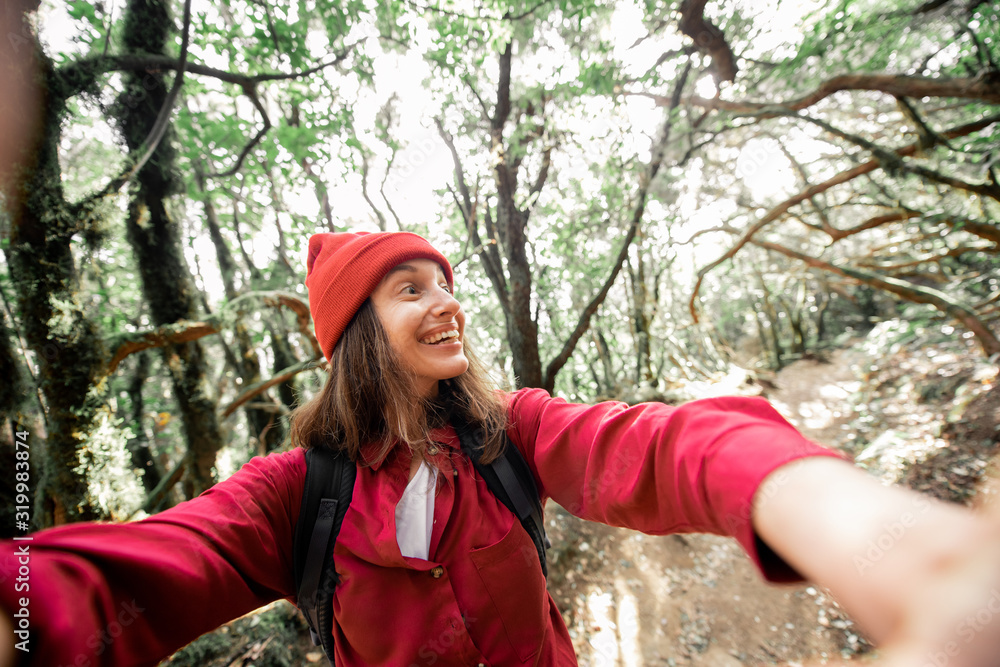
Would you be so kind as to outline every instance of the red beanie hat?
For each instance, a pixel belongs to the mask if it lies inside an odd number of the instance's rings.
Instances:
[[[437,262],[443,270],[449,286],[453,288],[453,274],[448,260],[427,241],[416,234],[404,232],[319,233],[310,237],[306,284],[317,339],[327,359],[331,359],[333,350],[345,329],[357,311],[391,269],[408,260],[422,258]]]

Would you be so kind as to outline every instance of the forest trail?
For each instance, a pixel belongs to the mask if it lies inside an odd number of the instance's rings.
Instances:
[[[766,397],[779,412],[809,438],[823,445],[834,447],[845,447],[853,434],[850,423],[855,415],[849,397],[861,389],[863,383],[859,378],[867,355],[854,348],[842,348],[833,351],[824,359],[802,359],[787,366],[778,373],[775,384],[777,388],[766,391]]]
[[[708,535],[692,535],[657,537],[580,521],[552,503],[547,509],[554,547],[550,557],[556,557],[549,588],[564,614],[583,666],[599,667],[678,666],[735,667],[850,656],[866,644],[852,629],[852,624],[821,590],[807,586],[773,586],[764,583],[734,540]],[[834,447],[851,441],[853,410],[849,397],[860,389],[859,371],[866,355],[854,348],[831,351],[826,360],[808,359],[794,362],[778,373],[766,396],[786,418],[813,440]]]

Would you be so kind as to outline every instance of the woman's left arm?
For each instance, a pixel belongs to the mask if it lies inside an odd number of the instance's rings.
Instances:
[[[1000,517],[986,517],[897,488],[887,487],[832,452],[809,442],[762,399],[738,398],[707,399],[675,407],[653,404],[628,407],[622,404],[573,405],[539,390],[521,390],[512,396],[510,435],[531,465],[543,493],[582,518],[659,534],[671,532],[709,532],[735,536],[769,581],[785,581],[806,578],[828,588],[879,645],[896,647],[894,667],[997,667],[1000,642]]]
[[[570,404],[535,388],[516,392],[511,399],[511,440],[522,450],[543,492],[579,518],[659,534],[683,532],[707,532],[735,537],[769,580],[778,581],[799,580],[799,576],[758,538],[751,524],[752,502],[758,487],[769,474],[786,464],[805,457],[836,457],[840,455],[808,441],[762,399],[739,397],[708,399],[674,407],[661,404],[628,405],[611,402],[588,405]]]
[[[776,469],[756,491],[753,508],[753,525],[760,539],[805,577],[827,588],[880,646],[892,647],[899,665],[954,667],[996,665],[1000,651],[1000,523],[994,517],[939,502],[899,487],[888,487],[849,464],[831,459],[807,458]]]

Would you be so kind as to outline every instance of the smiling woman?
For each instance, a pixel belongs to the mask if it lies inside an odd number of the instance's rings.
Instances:
[[[403,363],[414,375],[414,389],[421,397],[435,397],[438,392],[439,381],[454,378],[468,370],[468,362],[463,352],[463,338],[465,315],[440,264],[428,259],[414,259],[392,268],[372,294],[371,298],[380,320],[387,330],[392,347]]]

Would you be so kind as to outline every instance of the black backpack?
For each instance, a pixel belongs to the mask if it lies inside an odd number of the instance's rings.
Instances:
[[[332,600],[337,578],[332,555],[333,547],[352,497],[357,468],[343,451],[336,452],[321,448],[312,448],[306,451],[307,470],[300,513],[295,529],[293,555],[298,606],[306,618],[314,644],[323,648],[331,664],[334,660]],[[496,497],[517,517],[535,544],[543,573],[547,576],[546,549],[551,546],[545,533],[543,514],[537,487],[528,465],[518,449],[505,437],[504,453],[491,464],[479,463],[485,437],[482,429],[455,423],[462,450],[471,460],[476,470]]]

